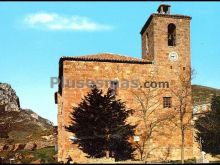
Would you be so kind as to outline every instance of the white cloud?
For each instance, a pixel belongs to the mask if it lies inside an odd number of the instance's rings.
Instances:
[[[60,31],[64,30],[75,31],[102,31],[111,30],[112,28],[112,26],[100,24],[93,21],[86,17],[76,16],[70,16],[70,17],[57,14],[58,13],[54,13],[38,12],[40,13],[31,14],[27,15],[24,19],[25,24],[29,26],[27,27],[42,29],[53,30]]]

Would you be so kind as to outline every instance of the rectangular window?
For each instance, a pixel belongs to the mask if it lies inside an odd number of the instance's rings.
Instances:
[[[166,108],[171,108],[172,106],[171,97],[163,97],[163,107]]]
[[[115,81],[111,81],[110,86],[110,87],[112,90],[112,95],[116,95],[116,92],[119,84],[117,80],[113,80]]]

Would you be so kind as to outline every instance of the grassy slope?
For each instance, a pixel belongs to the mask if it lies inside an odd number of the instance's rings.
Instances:
[[[9,138],[7,139],[0,139],[0,143],[4,141],[10,144],[21,143],[26,143],[30,141],[38,140],[43,136],[49,135],[53,134],[53,126],[48,124],[45,122],[39,121],[31,117],[29,113],[26,111],[23,110],[19,112],[9,112],[1,114],[1,120],[5,120],[5,122],[10,122],[10,127],[9,127],[3,130],[8,134]]]
[[[9,163],[8,159],[9,160],[12,156],[13,158],[16,153],[22,155],[22,159],[16,159],[17,164],[19,162],[23,164],[28,164],[38,160],[41,163],[56,163],[56,162],[53,157],[53,156],[57,154],[55,151],[54,147],[47,147],[42,149],[31,151],[23,150],[15,152],[5,153],[7,152],[0,152],[0,156],[3,156],[7,161],[4,163]]]

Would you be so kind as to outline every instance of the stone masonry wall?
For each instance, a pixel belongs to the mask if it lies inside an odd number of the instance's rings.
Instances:
[[[100,62],[71,61],[64,61],[64,74],[63,72],[64,79],[73,80],[116,80],[120,81],[125,79],[130,80],[139,80],[142,85],[145,81],[154,80],[158,82],[162,82],[168,81],[170,84],[170,88],[175,85],[176,77],[172,70],[166,69],[166,74],[164,74],[163,68],[155,68],[155,66],[151,64],[132,64],[122,63]],[[87,87],[83,88],[73,88],[63,87],[62,98],[59,94],[58,101],[59,108],[58,121],[58,128],[59,126],[58,135],[58,140],[59,160],[65,161],[65,158],[70,154],[74,160],[80,162],[86,162],[85,154],[77,148],[77,145],[73,145],[69,138],[72,134],[65,131],[64,126],[69,124],[70,120],[69,116],[71,111],[72,111],[72,107],[77,106],[81,99],[86,95],[89,90]],[[180,159],[180,133],[178,129],[170,129],[174,127],[170,122],[170,127],[166,127],[164,131],[171,136],[156,136],[153,142],[154,146],[158,146],[156,153],[161,152],[169,147],[172,153],[170,159]],[[119,98],[126,102],[127,107],[132,108],[137,108],[137,102],[134,101],[134,97],[132,93],[131,89],[123,89],[119,88],[117,93]],[[171,89],[157,89],[158,94],[157,100],[160,100],[160,106],[157,113],[172,113],[175,109],[163,109],[162,104],[162,98],[165,96],[169,96],[173,97],[173,102],[175,105],[175,98],[170,90]],[[187,134],[186,143],[187,150],[186,151],[186,157],[191,157],[192,155],[191,147],[192,143],[192,134],[190,130]],[[128,122],[134,123],[139,121],[134,116],[130,118]],[[152,72],[155,75],[152,79]]]

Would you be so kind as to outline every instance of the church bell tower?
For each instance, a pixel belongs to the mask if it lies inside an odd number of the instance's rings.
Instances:
[[[175,14],[171,14],[171,5],[161,4],[158,8],[156,13],[151,14],[151,15],[144,25],[140,33],[142,41],[142,58],[149,60],[158,65],[177,65],[175,64],[181,65],[184,67],[190,67],[190,23],[191,17],[183,15]]]

